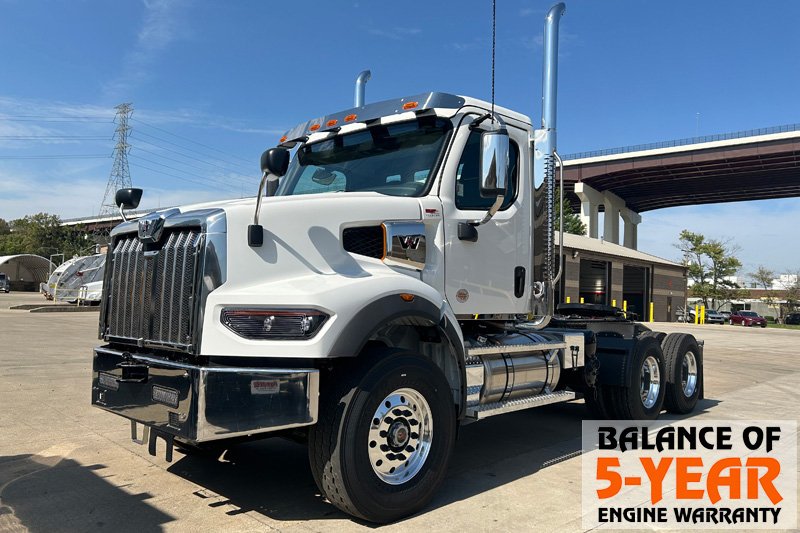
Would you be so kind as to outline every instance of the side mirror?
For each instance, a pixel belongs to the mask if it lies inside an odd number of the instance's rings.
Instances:
[[[497,130],[483,132],[481,136],[480,167],[480,193],[482,197],[495,197],[506,194],[506,179],[509,161],[509,139],[508,132],[504,127]]]
[[[139,188],[126,188],[117,190],[115,196],[115,203],[121,210],[128,209],[134,209],[138,207],[143,193],[143,190]]]
[[[279,147],[275,147],[264,151],[261,157],[261,171],[280,177],[284,175],[287,171],[290,159],[290,152],[285,148]]]

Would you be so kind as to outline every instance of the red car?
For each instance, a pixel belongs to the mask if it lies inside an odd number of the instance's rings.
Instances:
[[[755,312],[743,310],[744,311],[733,312],[730,316],[729,321],[730,325],[754,326],[758,326],[765,328],[767,325],[766,319]]]

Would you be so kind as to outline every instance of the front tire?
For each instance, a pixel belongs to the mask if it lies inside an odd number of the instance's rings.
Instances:
[[[344,512],[371,522],[384,523],[393,521],[418,511],[426,505],[444,478],[455,441],[456,427],[456,411],[449,385],[441,370],[429,360],[414,354],[388,351],[383,354],[372,354],[329,375],[328,386],[321,393],[319,419],[309,432],[309,455],[312,472],[322,494],[333,504]],[[373,355],[383,358],[375,361]]]

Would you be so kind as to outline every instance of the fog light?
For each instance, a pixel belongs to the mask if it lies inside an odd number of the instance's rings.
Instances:
[[[232,307],[223,309],[221,313],[221,322],[229,329],[241,337],[257,340],[273,340],[290,339],[299,340],[310,339],[316,334],[327,319],[328,315],[320,311],[312,309],[302,309],[282,310],[258,308],[248,308]]]

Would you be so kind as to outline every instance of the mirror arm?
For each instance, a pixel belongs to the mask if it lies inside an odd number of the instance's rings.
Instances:
[[[124,222],[128,222],[128,220],[124,212],[124,210],[122,204],[121,204],[118,206],[119,212]]]
[[[259,222],[261,205],[265,187],[269,174],[267,171],[264,171],[259,185],[254,216],[254,220],[253,224],[258,226]]]
[[[470,221],[468,224],[474,227],[480,226],[488,222],[495,215],[502,205],[504,201],[504,195],[498,195],[494,203],[487,212],[483,219]]]

